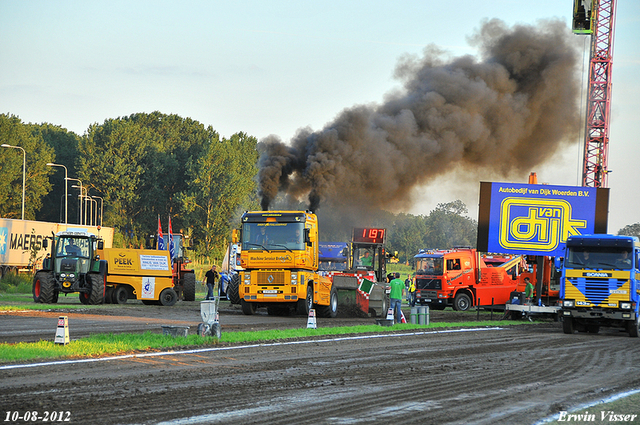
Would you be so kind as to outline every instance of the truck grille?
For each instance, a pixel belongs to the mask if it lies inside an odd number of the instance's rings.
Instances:
[[[442,289],[441,285],[441,281],[440,279],[428,278],[416,278],[416,289],[425,289],[440,290]]]
[[[611,292],[609,291],[618,289],[626,283],[627,279],[617,279],[613,278],[605,279],[581,278],[569,278],[570,283],[580,290],[581,293],[595,305],[599,305],[610,296]]]
[[[261,271],[257,273],[257,284],[260,285],[274,285],[272,286],[283,285],[285,282],[285,271]]]

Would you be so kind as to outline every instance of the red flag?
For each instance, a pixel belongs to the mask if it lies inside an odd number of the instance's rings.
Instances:
[[[166,250],[166,247],[164,239],[163,240],[163,235],[161,227],[160,216],[158,216],[158,240],[157,244],[158,250]]]

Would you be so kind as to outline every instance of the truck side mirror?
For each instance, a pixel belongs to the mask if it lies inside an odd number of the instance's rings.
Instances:
[[[311,232],[309,228],[305,228],[304,231],[304,240],[307,245],[311,245],[315,241]]]
[[[104,241],[100,240],[97,243],[97,249],[100,250],[104,249]]]
[[[563,265],[564,259],[563,257],[555,257],[554,262],[554,264],[555,266],[558,271],[562,269]]]
[[[240,238],[239,230],[237,229],[233,229],[232,232],[232,243],[237,244]]]
[[[42,247],[43,249],[47,249],[48,247],[48,239],[44,238],[46,239],[43,239],[42,243]]]

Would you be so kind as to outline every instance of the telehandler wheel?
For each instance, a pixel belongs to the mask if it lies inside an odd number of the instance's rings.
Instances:
[[[115,304],[125,304],[127,301],[129,297],[128,289],[127,286],[123,285],[119,285],[114,289],[112,297],[112,303]]]
[[[195,273],[187,273],[184,275],[183,286],[183,297],[184,301],[195,301],[196,293],[196,280]]]
[[[640,316],[637,316],[635,320],[629,321],[627,323],[627,329],[630,337],[638,337],[640,334]]]
[[[239,291],[240,283],[240,274],[235,273],[232,277],[228,285],[227,290],[227,297],[231,304],[240,304],[241,300],[240,299]]]
[[[54,287],[53,277],[52,273],[46,272],[38,272],[34,277],[32,290],[34,302],[39,303],[52,303],[55,297],[57,302],[57,298],[54,293],[55,292]]]
[[[467,311],[472,305],[471,299],[469,295],[465,293],[458,293],[455,298],[454,301],[454,310],[461,311]]]
[[[337,289],[333,288],[330,294],[330,304],[327,306],[318,306],[319,312],[319,316],[327,318],[335,318],[337,315],[338,306],[338,302]]]
[[[159,300],[162,305],[165,306],[172,306],[176,304],[178,298],[177,294],[173,288],[165,288],[160,294]]]
[[[90,291],[88,295],[88,304],[95,305],[102,304],[104,299],[105,289],[105,277],[106,276],[94,273],[92,273],[87,275],[87,280],[90,284]]]
[[[563,332],[566,334],[573,334],[574,332],[574,322],[573,318],[569,317],[564,317],[563,320]]]

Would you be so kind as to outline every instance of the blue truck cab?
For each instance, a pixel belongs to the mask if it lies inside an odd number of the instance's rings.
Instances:
[[[567,240],[562,270],[560,293],[562,308],[563,332],[570,335],[577,331],[597,333],[601,326],[625,328],[631,337],[638,337],[640,329],[640,288],[638,281],[640,274],[640,240],[634,236],[619,236],[603,234],[570,236]]]

